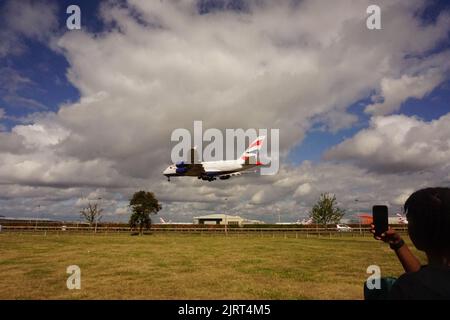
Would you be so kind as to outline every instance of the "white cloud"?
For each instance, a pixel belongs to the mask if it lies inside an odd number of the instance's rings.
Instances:
[[[251,203],[256,204],[261,204],[266,203],[268,202],[264,192],[265,191],[261,190],[257,192],[256,192],[251,199]]]
[[[383,172],[392,172],[417,171],[436,168],[448,164],[450,159],[450,113],[436,120],[429,122],[414,118],[401,115],[397,115],[382,117],[376,117],[372,119],[370,127],[359,132],[353,137],[332,148],[325,155],[326,160],[348,160],[353,161],[362,167]]]
[[[69,133],[68,131],[61,127],[49,124],[45,125],[41,123],[40,124],[24,125],[18,125],[14,127],[12,131],[18,135],[24,138],[24,145],[26,146],[42,148],[48,146],[56,145],[68,137]]]
[[[181,178],[170,183],[165,181],[152,181],[142,185],[128,188],[90,188],[85,187],[64,189],[45,187],[18,186],[18,185],[0,186],[0,203],[4,214],[15,213],[19,208],[22,216],[36,211],[37,204],[41,206],[40,210],[49,215],[54,214],[77,220],[79,215],[76,203],[78,199],[86,199],[88,194],[98,194],[103,198],[102,205],[105,209],[105,219],[128,221],[129,214],[119,208],[125,208],[132,193],[141,188],[153,190],[157,198],[162,202],[163,208],[159,214],[174,221],[192,221],[193,216],[220,212],[243,215],[248,218],[262,219],[266,221],[277,221],[277,213],[280,212],[282,221],[294,221],[308,214],[312,206],[318,199],[321,193],[331,193],[335,194],[341,206],[347,210],[347,218],[361,212],[368,212],[373,204],[384,203],[390,205],[391,210],[397,211],[402,202],[413,190],[434,185],[450,185],[449,166],[444,167],[432,172],[413,173],[406,175],[380,175],[352,165],[331,163],[313,164],[305,162],[296,167],[284,167],[278,176],[248,177],[233,181],[229,180],[222,183],[213,183],[206,185],[195,178],[191,180]],[[293,197],[298,187],[307,183],[312,187],[309,193]],[[290,177],[295,183],[288,187],[275,188],[276,182]],[[271,197],[267,201],[266,196]]]
[[[104,188],[103,194],[120,208],[136,188],[152,189],[163,202],[163,211],[175,221],[177,215],[186,219],[201,212],[220,210],[262,217],[277,208],[293,217],[306,212],[321,192],[334,192],[346,206],[353,207],[355,197],[364,198],[364,194],[378,194],[381,198],[391,200],[405,192],[396,180],[418,186],[424,182],[415,176],[386,178],[349,164],[313,164],[306,162],[298,167],[288,167],[285,162],[279,175],[271,177],[241,177],[209,184],[189,178],[166,182],[160,171],[170,162],[170,134],[174,128],[192,128],[193,120],[203,120],[205,128],[280,128],[282,153],[300,143],[308,129],[317,123],[327,130],[335,131],[353,125],[357,119],[346,111],[348,107],[378,89],[385,99],[384,112],[393,112],[406,97],[421,97],[434,88],[444,74],[439,62],[450,60],[448,52],[429,56],[425,55],[447,36],[449,25],[443,13],[436,24],[424,25],[415,14],[424,1],[383,1],[383,31],[371,32],[365,28],[365,10],[370,1],[345,1],[335,2],[303,1],[293,7],[290,2],[249,2],[249,12],[217,11],[211,14],[198,15],[192,2],[132,1],[133,10],[113,2],[103,3],[100,18],[111,27],[98,35],[85,30],[66,33],[57,40],[58,49],[69,61],[68,78],[81,94],[80,101],[63,105],[55,115],[35,119],[30,123],[17,126],[9,133],[0,133],[0,180],[18,192],[12,193],[7,206],[26,209],[19,202],[19,194],[30,194],[30,187],[40,186],[48,194],[63,188],[74,189],[73,193]],[[416,149],[430,151],[415,141],[424,142],[409,129],[418,127],[420,133],[430,138],[431,124],[407,117],[393,118],[374,118],[373,126],[354,139],[329,152],[332,158],[347,159],[346,153],[360,159],[371,159],[387,139],[376,126],[390,132],[392,147],[401,147],[407,154],[370,162],[370,168],[388,167],[397,172],[406,166],[426,167],[435,166],[440,175],[430,172],[427,183],[444,181],[447,176],[442,174],[443,161],[432,160],[428,155],[415,160]],[[442,157],[446,157],[447,117],[435,122],[442,131],[427,144]],[[18,22],[9,29],[27,36],[44,37],[27,30],[28,22],[40,19],[31,18],[26,22]],[[63,211],[67,216],[81,194],[72,195],[70,202],[63,194]],[[48,211],[58,213],[56,201],[48,206]]]
[[[433,70],[433,71],[417,76],[412,76],[404,75],[398,79],[393,79],[383,78],[381,82],[381,95],[385,101],[369,105],[364,109],[369,113],[376,115],[383,115],[391,113],[400,109],[401,104],[409,98],[415,98],[419,99],[422,98],[438,85],[444,78],[445,70]]]
[[[23,37],[44,42],[49,41],[53,34],[57,32],[58,22],[57,11],[58,9],[57,2],[24,0],[20,1],[14,1],[10,0],[5,2],[0,8],[0,19],[2,23],[0,33],[0,57],[4,57],[11,54],[16,55],[22,53],[27,49],[21,38]]]
[[[294,197],[300,197],[306,195],[310,193],[312,189],[311,185],[308,183],[303,183],[296,189],[294,193]]]
[[[4,30],[0,30],[0,58],[2,58],[12,54],[17,55],[23,52],[24,50],[24,46],[14,34],[10,32],[8,32]]]
[[[396,196],[392,201],[392,203],[396,205],[403,206],[408,198],[415,190],[411,188],[400,191],[401,193]]]
[[[10,30],[18,33],[27,37],[41,40],[45,40],[56,28],[58,24],[57,15],[57,7],[56,2],[42,1],[23,0],[21,1],[8,1],[2,11],[3,17],[6,21],[6,23]]]
[[[81,91],[83,97],[80,103],[64,106],[58,115],[63,125],[74,133],[60,146],[65,153],[83,160],[95,158],[117,159],[117,169],[127,175],[149,177],[153,168],[155,175],[161,168],[155,166],[148,170],[147,163],[163,163],[169,155],[167,140],[173,128],[192,127],[193,120],[202,119],[207,127],[229,128],[244,127],[269,127],[282,128],[281,146],[284,151],[301,141],[305,132],[314,121],[325,122],[327,128],[335,131],[356,122],[355,116],[346,114],[344,109],[365,95],[385,79],[416,68],[416,62],[398,55],[406,50],[416,53],[425,51],[443,36],[441,29],[448,27],[440,23],[435,26],[425,27],[418,25],[410,14],[419,7],[418,1],[405,6],[389,2],[389,12],[405,25],[396,25],[396,32],[384,32],[377,35],[357,26],[365,22],[360,13],[365,11],[364,3],[343,2],[333,10],[317,2],[303,2],[295,11],[287,5],[251,5],[251,14],[218,13],[201,16],[196,15],[189,3],[151,2],[133,1],[134,7],[148,23],[159,23],[159,28],[147,27],[137,22],[126,8],[106,5],[101,12],[105,21],[114,21],[121,32],[116,29],[96,36],[83,32],[68,33],[58,42],[70,61],[69,78]],[[413,35],[418,39],[419,46],[406,39]],[[368,71],[379,66],[382,60],[383,64],[376,73]],[[377,43],[376,50],[364,36]],[[319,14],[326,23],[317,24]],[[394,22],[387,19],[385,29]],[[109,146],[99,150],[98,145]]]
[[[127,207],[118,207],[115,211],[114,213],[117,215],[125,215],[129,214],[129,208]]]
[[[369,105],[365,108],[365,112],[374,115],[386,115],[394,112],[400,110],[401,106],[407,99],[412,98],[420,99],[427,95],[443,81],[447,78],[447,75],[450,70],[450,51],[447,50],[430,55],[425,59],[421,57],[411,58],[411,67],[407,73],[395,76],[394,78],[390,77],[385,77],[381,79],[379,93],[371,97],[375,103]],[[442,15],[440,21],[448,19],[447,15]]]

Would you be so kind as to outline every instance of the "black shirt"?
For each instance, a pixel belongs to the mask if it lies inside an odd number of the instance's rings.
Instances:
[[[422,300],[443,300],[441,299],[450,300],[450,268],[430,266],[423,266],[419,271],[410,273],[405,273],[396,280],[389,294],[389,298],[395,300],[411,299]]]

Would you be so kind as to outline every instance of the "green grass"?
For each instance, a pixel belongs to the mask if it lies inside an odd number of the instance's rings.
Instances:
[[[375,264],[380,266],[383,276],[397,276],[402,273],[402,269],[393,252],[384,244],[367,237],[305,238],[289,238],[253,235],[248,236],[198,235],[161,235],[156,234],[143,236],[117,235],[23,234],[5,233],[0,235],[0,299],[362,299],[362,286],[367,277],[366,270],[369,265]],[[81,290],[68,290],[66,286],[66,268],[70,265],[78,265],[81,269]],[[425,256],[418,254],[423,261]]]

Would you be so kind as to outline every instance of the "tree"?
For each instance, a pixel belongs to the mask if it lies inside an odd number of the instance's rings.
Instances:
[[[340,219],[344,216],[345,210],[338,208],[336,202],[336,198],[334,195],[326,194],[321,194],[320,198],[316,204],[313,207],[310,214],[310,217],[314,223],[318,224],[325,225],[333,223],[339,223]]]
[[[81,217],[85,219],[89,224],[91,226],[95,223],[99,222],[100,221],[102,217],[101,213],[103,212],[103,209],[99,208],[98,204],[89,202],[87,207],[82,209],[80,212]]]
[[[157,214],[160,209],[162,208],[158,201],[152,192],[138,191],[133,196],[130,200],[130,206],[132,210],[132,213],[130,217],[129,224],[131,228],[139,227],[139,233],[142,235],[144,227],[149,229],[151,226],[151,214]]]

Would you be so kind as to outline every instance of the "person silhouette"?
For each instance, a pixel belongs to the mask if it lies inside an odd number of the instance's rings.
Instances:
[[[386,241],[395,252],[405,271],[400,277],[393,282],[384,298],[397,300],[408,299],[450,299],[450,188],[437,187],[422,189],[415,192],[405,202],[404,209],[408,223],[408,234],[415,247],[420,251],[424,251],[427,257],[428,264],[423,266],[410,250],[402,238],[395,230],[391,228],[380,236],[374,236],[376,240]],[[365,287],[365,298],[370,298],[367,291]],[[375,233],[374,226],[371,224],[371,232]]]

